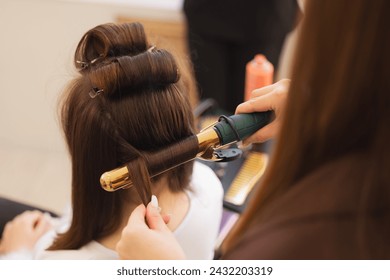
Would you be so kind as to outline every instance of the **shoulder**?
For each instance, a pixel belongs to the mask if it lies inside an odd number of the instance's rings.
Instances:
[[[187,193],[190,203],[189,209],[184,219],[179,226],[174,232],[176,238],[182,247],[186,254],[187,258],[192,259],[208,259],[212,258],[213,252],[222,214],[223,190],[221,182],[210,168],[203,164],[195,161],[193,173],[191,181],[191,188]]]
[[[195,196],[201,196],[205,195],[209,197],[214,197],[222,201],[223,191],[222,183],[218,178],[212,169],[205,165],[197,161],[195,161],[193,169],[193,173],[191,179],[191,188]]]
[[[118,259],[118,256],[116,252],[109,249],[105,247],[99,243],[95,241],[91,241],[79,249],[73,250],[65,250],[45,251],[39,254],[36,258],[42,260],[99,260],[97,259],[105,260]]]
[[[223,193],[223,188],[221,182],[215,174],[213,170],[207,166],[199,162],[195,161],[193,169],[193,172],[190,183],[190,188],[187,192],[190,202],[190,207],[187,216],[208,213],[218,213],[222,211]],[[211,216],[206,216],[209,218]]]
[[[356,233],[356,223],[359,209],[360,191],[363,175],[368,164],[363,155],[354,154],[343,157],[323,165],[300,180],[266,207],[262,213],[262,221],[253,225],[247,232],[242,239],[225,257],[234,259],[244,257],[250,259],[352,259],[358,257],[358,237]]]
[[[354,234],[356,229],[352,219],[340,219],[340,220],[322,217],[324,218],[292,221],[273,227],[262,226],[258,225],[252,228],[238,244],[233,250],[224,255],[224,259],[279,259],[284,260],[295,259],[299,260],[316,259],[355,259],[359,257],[358,246],[358,240]]]
[[[268,221],[275,220],[275,216],[280,220],[290,219],[293,217],[309,217],[326,214],[337,214],[343,212],[355,212],[360,198],[360,193],[362,186],[362,182],[369,164],[364,154],[351,154],[329,162],[312,171],[294,184],[265,209],[264,216],[269,217]]]

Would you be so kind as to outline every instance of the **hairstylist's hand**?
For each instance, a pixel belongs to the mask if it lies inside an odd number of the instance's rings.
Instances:
[[[52,228],[51,222],[49,216],[39,211],[26,211],[21,214],[17,216],[11,221],[7,223],[4,229],[0,246],[0,253],[9,253],[14,252],[20,250],[32,250],[39,238]]]
[[[121,259],[136,259],[141,260],[154,259],[184,259],[185,257],[184,252],[176,240],[173,234],[166,225],[166,219],[161,216],[159,212],[157,199],[154,197],[148,205],[146,209],[144,205],[139,205],[132,213],[129,219],[127,226],[123,229],[121,238],[116,247],[116,249]]]
[[[262,88],[254,90],[252,93],[251,99],[239,105],[236,109],[236,114],[241,113],[263,112],[264,111],[273,110],[275,114],[275,118],[272,122],[261,129],[251,136],[244,140],[244,144],[254,143],[259,142],[264,142],[276,136],[279,130],[287,95],[289,89],[290,81],[289,79],[283,79],[273,84]]]

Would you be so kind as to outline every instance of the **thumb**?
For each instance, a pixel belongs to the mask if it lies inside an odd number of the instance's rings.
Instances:
[[[160,209],[158,205],[158,201],[156,196],[153,195],[151,201],[147,206],[146,211],[146,220],[150,229],[152,229],[162,231],[169,230],[165,223],[163,218],[160,213]]]

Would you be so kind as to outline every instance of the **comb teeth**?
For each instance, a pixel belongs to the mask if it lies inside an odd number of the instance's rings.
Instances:
[[[248,195],[262,176],[265,170],[268,160],[268,155],[263,153],[255,152],[251,152],[247,157],[239,172],[233,181],[228,191],[225,195],[224,200],[228,202],[238,206],[243,205]]]

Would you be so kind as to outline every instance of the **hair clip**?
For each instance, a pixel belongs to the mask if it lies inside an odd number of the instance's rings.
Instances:
[[[92,60],[90,62],[91,65],[98,61],[98,60],[104,56],[104,54],[100,54],[99,56]]]
[[[153,45],[147,49],[147,52],[152,52],[156,47],[157,46]]]
[[[101,54],[99,56],[89,62],[88,62],[77,60],[76,63],[80,65],[82,71],[83,70],[87,68],[91,65],[92,65],[98,61],[98,60],[104,56],[105,55]]]
[[[96,87],[93,87],[91,91],[89,92],[89,96],[92,98],[94,98],[104,92],[103,89],[100,89]]]
[[[180,73],[179,68],[176,68],[176,78],[175,83],[179,81],[180,77]]]
[[[90,65],[86,62],[77,60],[76,63],[79,64],[82,70],[88,67]]]

